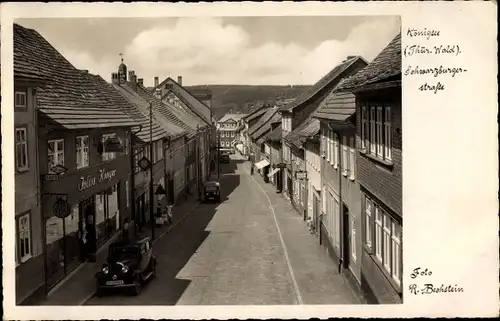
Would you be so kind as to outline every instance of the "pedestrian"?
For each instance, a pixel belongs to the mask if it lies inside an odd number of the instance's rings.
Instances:
[[[172,218],[173,216],[172,207],[173,209],[173,204],[171,203],[170,202],[167,206],[167,220],[169,224],[173,224]]]
[[[251,170],[250,171],[252,176],[254,173],[254,165],[252,161],[251,166]]]
[[[311,217],[308,217],[307,223],[308,229],[310,234],[313,234],[314,232],[314,226],[313,221]]]
[[[129,242],[129,222],[128,218],[124,220],[123,228],[122,233],[122,239],[123,243],[128,244]]]

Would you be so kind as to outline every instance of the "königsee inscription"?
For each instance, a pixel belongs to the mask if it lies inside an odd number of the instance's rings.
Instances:
[[[408,59],[419,56],[443,56],[451,58],[463,54],[462,48],[457,44],[429,44],[424,42],[438,40],[441,35],[440,30],[430,29],[425,28],[421,29],[415,28],[408,28],[406,34],[410,41],[403,49],[403,55]],[[411,76],[430,77],[430,79],[421,83],[418,87],[418,90],[424,92],[431,92],[435,94],[446,89],[444,77],[446,77],[450,80],[454,79],[467,72],[466,68],[452,65],[453,62],[450,59],[450,65],[440,64],[436,66],[431,64],[427,65],[409,64],[403,72],[404,76]]]
[[[114,177],[116,176],[116,170],[113,170],[107,171],[104,169],[100,169],[97,174],[90,174],[86,176],[80,177],[80,179],[78,183],[78,189],[80,192],[92,187],[96,186],[98,184],[107,180],[109,181]]]

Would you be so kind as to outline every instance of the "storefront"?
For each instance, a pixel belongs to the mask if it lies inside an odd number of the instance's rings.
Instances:
[[[136,225],[139,231],[150,224],[151,215],[150,214],[150,172],[149,169],[135,174],[135,188],[134,192],[135,198],[135,219]],[[160,183],[165,190],[165,175],[164,162],[162,161],[153,165],[153,212],[156,213],[158,209],[157,206],[161,196],[166,196],[164,195],[154,195]]]
[[[125,156],[116,160],[73,173],[63,174],[58,181],[44,182],[43,186],[44,202],[43,210],[45,221],[45,232],[46,282],[49,289],[65,277],[80,264],[88,259],[94,260],[97,250],[116,235],[122,224],[123,216],[128,216],[126,184],[129,172],[129,159]],[[60,204],[67,203],[71,208],[70,214],[64,218],[54,215],[56,201]]]

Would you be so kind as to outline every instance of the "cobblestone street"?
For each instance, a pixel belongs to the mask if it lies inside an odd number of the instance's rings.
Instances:
[[[154,252],[158,259],[157,278],[145,286],[141,294],[135,297],[124,294],[114,294],[99,298],[93,297],[85,304],[90,305],[263,305],[292,304],[338,304],[361,303],[342,276],[338,275],[335,266],[310,234],[301,218],[283,198],[280,194],[276,194],[272,186],[264,183],[257,173],[253,178],[249,173],[249,164],[235,156],[229,165],[223,165],[220,181],[222,200],[221,204],[202,204],[196,209],[170,233],[165,235],[155,246]]]

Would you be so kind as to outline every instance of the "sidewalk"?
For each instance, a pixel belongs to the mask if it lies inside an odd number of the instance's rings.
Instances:
[[[107,246],[103,246],[96,256],[96,262],[86,262],[81,266],[61,284],[49,294],[49,296],[35,305],[82,305],[94,295],[95,291],[95,281],[94,276],[97,271],[106,260],[107,256]],[[155,228],[155,238],[153,245],[192,212],[199,204],[196,195],[191,195],[186,201],[172,209],[172,216],[173,224]],[[151,236],[151,232],[150,228],[143,228],[138,236]]]
[[[254,172],[253,180],[266,194],[272,205],[282,238],[285,245],[301,299],[303,304],[365,304],[364,300],[357,295],[344,276],[338,273],[337,267],[332,260],[319,244],[318,238],[310,234],[302,216],[295,210],[290,202],[281,194],[276,193],[276,189],[271,183],[265,183],[262,176]],[[246,173],[250,172],[250,164],[243,164],[243,168]]]

